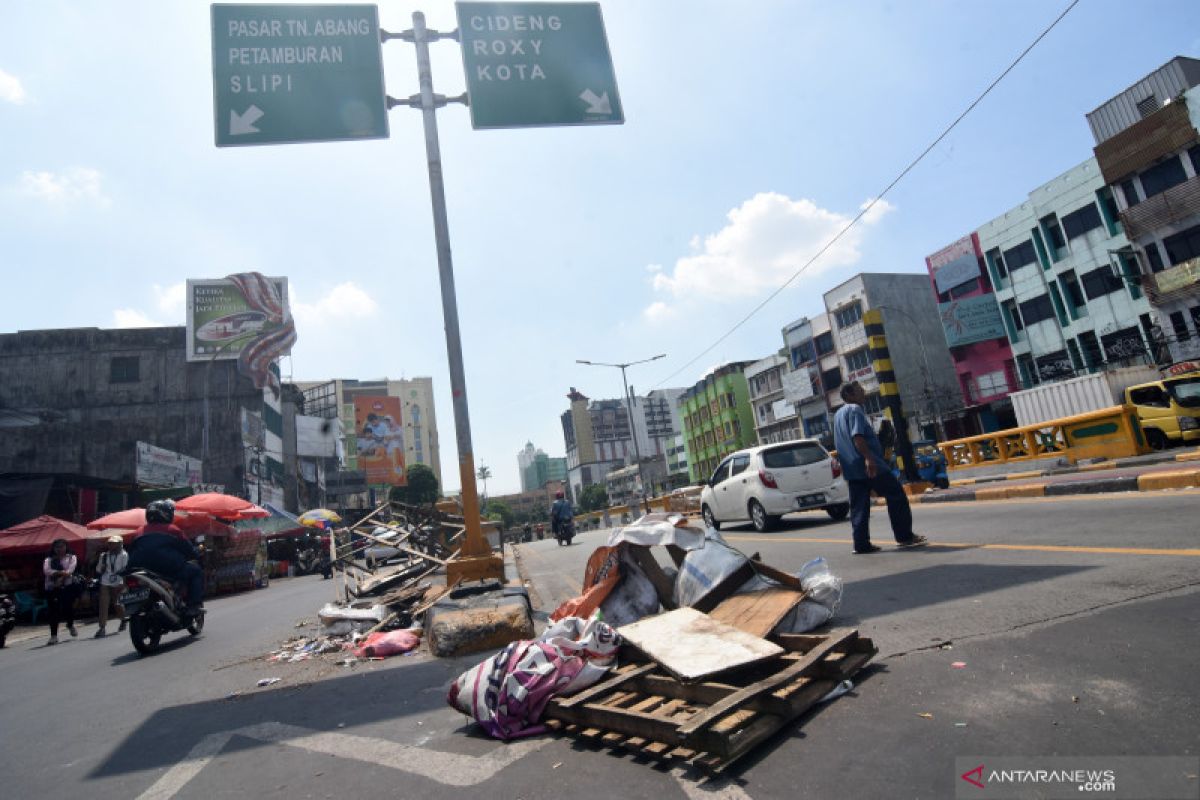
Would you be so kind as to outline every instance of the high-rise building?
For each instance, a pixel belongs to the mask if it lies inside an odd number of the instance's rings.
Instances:
[[[1155,360],[1162,363],[1200,358],[1200,118],[1200,60],[1178,56],[1086,115],[1096,142],[1095,157],[1106,188],[1097,203],[1106,223],[1118,214],[1131,247],[1124,244],[1111,257],[1114,262],[1112,285],[1129,283],[1134,275],[1155,310],[1148,314],[1140,307],[1136,327],[1127,316],[1099,349],[1105,360],[1135,353],[1133,333],[1140,329]]]
[[[746,367],[745,373],[748,383],[750,403],[753,409],[757,442],[761,445],[796,439],[799,433],[798,419],[794,405],[784,395],[783,376],[790,371],[788,357],[779,352]]]
[[[748,383],[743,371],[754,361],[737,361],[718,366],[680,396],[678,405],[684,428],[685,445],[690,477],[693,482],[700,482],[709,477],[724,456],[739,449],[756,444],[754,416],[750,405]]]
[[[832,332],[832,325],[828,313],[821,313],[811,318],[801,318],[791,323],[781,331],[790,370],[782,376],[784,387],[784,396],[796,409],[800,434],[806,437],[819,438],[829,444],[831,434],[831,420],[824,385],[827,372],[830,380],[840,382],[840,364]]]

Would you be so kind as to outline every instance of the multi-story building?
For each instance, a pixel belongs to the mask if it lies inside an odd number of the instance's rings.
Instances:
[[[318,407],[332,403],[336,408],[342,424],[346,469],[357,470],[357,434],[355,421],[354,398],[359,397],[394,397],[400,400],[406,465],[424,464],[434,472],[440,487],[444,485],[440,462],[440,449],[436,419],[432,377],[416,377],[411,379],[390,380],[386,378],[375,380],[336,379],[327,381],[296,383],[305,394],[306,408],[315,409],[311,413],[317,413]]]
[[[750,405],[748,384],[743,371],[753,361],[737,361],[717,367],[681,395],[678,402],[684,429],[685,443],[690,477],[693,482],[699,482],[709,477],[725,454],[755,444],[754,416]]]
[[[958,381],[943,337],[936,304],[930,293],[928,275],[922,274],[887,273],[861,273],[824,294],[825,308],[832,321],[832,336],[840,368],[822,373],[822,388],[829,408],[835,409],[843,404],[839,391],[843,382],[859,381],[867,395],[865,410],[872,415],[881,414],[878,381],[862,317],[868,310],[877,309],[881,311],[893,371],[909,426],[910,438],[939,438],[937,429],[948,417],[958,412]]]
[[[550,481],[541,487],[528,491],[511,494],[495,496],[488,498],[488,504],[502,502],[513,512],[517,524],[521,524],[526,521],[547,521],[549,517],[549,508],[553,504],[557,492],[566,490],[565,482],[558,481]]]
[[[1098,203],[1108,224],[1113,200],[1127,239],[1133,244],[1139,263],[1140,281],[1157,313],[1137,315],[1157,362],[1200,359],[1200,132],[1200,60],[1178,56],[1086,115],[1096,142],[1095,155],[1100,170],[1113,195]],[[1133,350],[1133,336],[1114,340],[1116,357]],[[1134,270],[1124,252],[1119,255],[1124,270]],[[1131,318],[1126,318],[1123,327],[1128,330]]]
[[[748,383],[750,402],[754,413],[756,438],[759,444],[765,444],[791,440],[797,438],[799,429],[795,407],[785,396],[783,381],[784,376],[789,370],[789,360],[784,354],[775,354],[751,364],[744,372]]]
[[[522,492],[529,491],[530,487],[525,482],[524,474],[527,467],[532,464],[538,453],[541,452],[540,448],[536,448],[531,441],[527,441],[525,447],[517,453],[518,467],[518,473],[521,479]]]
[[[983,433],[1017,425],[1008,394],[1021,388],[1007,332],[976,234],[972,232],[926,258],[926,266],[938,305],[945,343],[949,349],[961,392],[961,403],[964,410],[962,430],[951,430],[951,436]]]
[[[681,432],[674,435],[671,439],[667,449],[666,465],[667,473],[667,483],[670,488],[678,488],[687,484],[689,480],[687,453],[684,434]]]
[[[541,488],[551,481],[565,484],[567,480],[567,459],[550,457],[539,450],[530,464],[526,467],[521,476],[523,491],[532,491]]]
[[[101,515],[164,496],[179,496],[197,490],[215,490],[283,506],[285,489],[302,479],[286,463],[284,450],[295,447],[295,419],[286,419],[281,396],[268,389],[258,389],[238,371],[236,360],[186,361],[184,326],[113,330],[91,328],[25,331],[0,336],[0,528],[46,513],[85,523]]]
[[[1151,310],[1137,279],[1136,263],[1117,219],[1111,195],[1095,159],[1091,158],[1032,191],[1025,202],[980,227],[977,232],[1023,389],[1111,365],[1123,365],[1146,359],[1152,327]]]
[[[791,370],[783,375],[784,397],[791,401],[796,409],[801,431],[804,436],[818,438],[830,444],[831,422],[826,394],[825,383],[841,385],[841,364],[836,350],[829,314],[821,313],[813,318],[800,318],[782,329],[782,335]]]

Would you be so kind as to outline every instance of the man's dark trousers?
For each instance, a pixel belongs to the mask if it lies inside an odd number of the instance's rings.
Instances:
[[[888,513],[894,536],[898,543],[910,541],[913,537],[911,508],[903,489],[892,473],[880,469],[874,478],[847,481],[849,489],[854,546],[855,551],[864,551],[871,546],[869,524],[872,491],[886,499]]]

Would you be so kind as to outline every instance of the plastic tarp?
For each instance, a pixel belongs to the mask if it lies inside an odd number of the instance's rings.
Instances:
[[[696,528],[686,527],[686,517],[678,514],[652,513],[643,516],[630,525],[615,529],[610,533],[607,545],[612,547],[622,543],[650,546],[658,545],[667,546],[673,545],[685,550],[693,550],[704,546],[705,534]]]

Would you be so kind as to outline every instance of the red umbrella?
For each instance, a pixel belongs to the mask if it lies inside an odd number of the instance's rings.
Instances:
[[[86,527],[90,530],[105,530],[118,529],[131,531],[146,525],[145,508],[134,508],[112,513],[88,523]],[[206,513],[177,511],[172,522],[185,533],[195,535],[218,531],[227,532],[229,528]]]
[[[220,493],[203,493],[184,498],[176,502],[176,509],[189,512],[197,511],[206,513],[224,520],[235,520],[255,518],[264,518],[271,515],[268,511],[244,499]]]
[[[106,534],[89,530],[83,526],[48,516],[43,515],[0,532],[0,550],[7,556],[48,553],[51,545],[57,539],[66,539],[69,548],[79,556],[83,556],[87,540],[92,539],[105,539]]]

